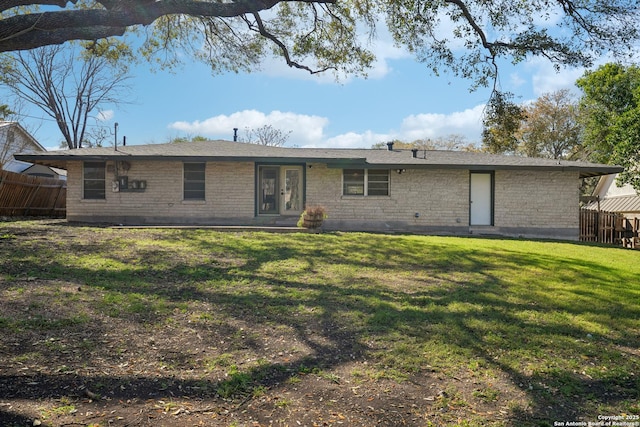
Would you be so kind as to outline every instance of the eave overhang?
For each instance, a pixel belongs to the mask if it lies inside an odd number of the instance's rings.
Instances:
[[[313,157],[268,157],[246,156],[166,156],[159,155],[155,156],[123,155],[119,154],[107,155],[84,155],[80,156],[68,155],[53,155],[42,154],[38,155],[30,154],[16,154],[14,159],[32,163],[63,169],[67,169],[67,162],[80,161],[86,162],[97,161],[112,162],[121,161],[135,162],[162,161],[195,162],[249,162],[279,164],[299,164],[320,163],[327,164],[330,168],[357,167],[362,168],[368,165],[365,158],[335,158]]]
[[[435,170],[459,170],[482,171],[513,170],[544,171],[577,172],[580,174],[580,178],[585,178],[613,174],[621,172],[625,169],[618,166],[593,167],[574,165],[519,165],[497,164],[486,165],[470,163],[458,164],[441,164],[437,163],[421,164],[409,164],[405,163],[387,164],[359,163],[347,163],[338,164],[328,164],[328,168],[342,168],[347,167],[377,169],[404,170],[410,169]]]
[[[514,170],[576,172],[582,178],[613,174],[623,171],[622,167],[584,162],[494,155],[482,153],[435,151],[413,152],[409,150],[335,149],[317,149],[272,147],[223,141],[206,141],[196,143],[131,146],[112,148],[97,148],[14,155],[17,160],[63,169],[67,169],[67,163],[75,161],[94,161],[115,162],[119,161],[138,162],[161,161],[196,162],[248,162],[266,164],[324,164],[331,168],[355,168],[403,170],[414,169],[451,169],[477,171]]]

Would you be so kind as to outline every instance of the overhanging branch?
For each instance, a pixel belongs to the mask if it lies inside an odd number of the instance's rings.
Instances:
[[[264,37],[270,40],[274,43],[279,47],[286,62],[288,66],[308,71],[311,74],[315,74],[324,72],[330,69],[335,69],[335,67],[327,67],[318,70],[314,70],[307,66],[298,63],[298,62],[291,60],[289,52],[285,44],[274,35],[267,31],[261,18],[258,13],[253,13],[254,18],[255,18],[259,33]]]
[[[122,35],[128,27],[139,25],[149,25],[162,16],[179,14],[200,17],[236,17],[269,9],[283,1],[289,1],[315,3],[333,3],[337,0],[239,0],[229,3],[186,0],[181,1],[173,0],[152,1],[148,0],[126,1],[113,0],[100,2],[106,8],[83,10],[73,9],[16,15],[0,20],[0,52],[30,49],[46,45],[59,44],[72,40],[89,40]],[[0,2],[0,7],[14,7],[18,2],[24,5],[49,4],[59,5],[66,2],[47,0],[27,2],[19,0]]]

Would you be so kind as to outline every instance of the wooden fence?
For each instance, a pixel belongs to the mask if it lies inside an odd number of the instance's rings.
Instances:
[[[620,213],[581,209],[580,216],[580,241],[594,242],[617,245],[629,248],[640,249],[640,218],[627,218]]]
[[[56,179],[30,176],[0,170],[0,216],[32,216],[65,217],[66,213],[66,196],[67,188],[66,181]]]

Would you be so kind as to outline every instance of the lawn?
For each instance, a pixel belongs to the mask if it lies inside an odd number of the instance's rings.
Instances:
[[[0,229],[0,426],[42,425],[47,426],[342,426],[542,426],[601,421],[610,416],[640,427],[640,251],[561,242],[351,233],[302,234],[234,233],[200,229],[125,229],[73,226],[50,221],[4,221]]]

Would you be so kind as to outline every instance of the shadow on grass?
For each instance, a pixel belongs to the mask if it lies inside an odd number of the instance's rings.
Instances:
[[[4,427],[22,427],[26,426],[33,425],[33,420],[29,418],[22,415],[1,409],[0,410],[0,424]]]
[[[60,262],[54,250],[26,242],[24,249],[30,256],[21,256],[17,241],[13,252],[0,247],[7,260],[2,265],[14,278],[25,274],[50,280],[68,280],[103,291],[114,299],[96,304],[94,308],[111,316],[147,324],[162,322],[176,309],[197,301],[223,313],[227,321],[217,325],[218,333],[229,336],[238,333],[237,323],[285,326],[310,353],[289,363],[271,362],[245,370],[240,376],[223,381],[138,377],[55,375],[0,375],[0,400],[57,398],[87,386],[116,399],[159,398],[177,395],[211,399],[236,386],[240,396],[254,386],[276,387],[309,365],[329,370],[351,360],[376,360],[410,376],[419,374],[428,364],[452,376],[466,360],[478,360],[495,371],[506,374],[514,385],[527,392],[533,406],[527,410],[514,409],[510,419],[513,425],[535,424],[584,416],[597,417],[599,405],[614,405],[639,399],[640,382],[632,373],[640,368],[635,352],[640,346],[637,333],[640,314],[637,285],[629,286],[635,275],[585,258],[502,248],[497,240],[482,248],[455,240],[369,235],[274,236],[242,234],[231,238],[200,230],[155,234],[158,245],[123,251],[123,237],[72,243],[70,252],[80,254],[90,251],[109,261],[103,268],[78,267],[73,261]],[[28,338],[23,345],[11,348],[3,357],[18,357],[30,349]],[[26,325],[23,320],[0,318],[17,329],[45,327]],[[163,245],[163,240],[185,242],[181,249]],[[90,327],[106,333],[110,325],[97,322]],[[260,353],[259,343],[248,340],[243,344]],[[11,279],[0,283],[0,291],[14,284]],[[101,351],[87,349],[88,358]],[[186,248],[197,257],[180,252]]]

